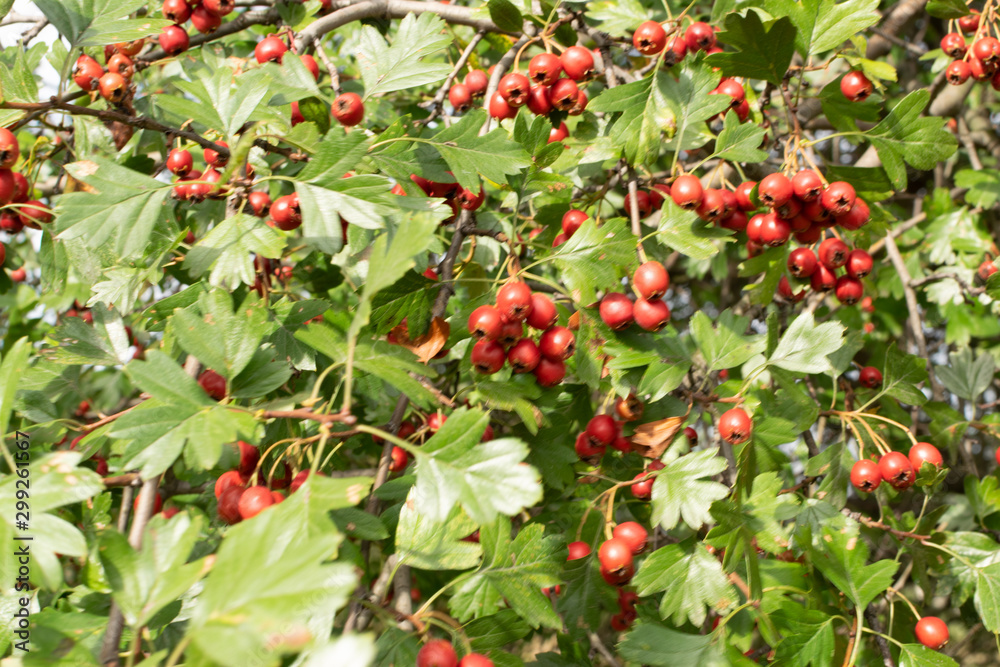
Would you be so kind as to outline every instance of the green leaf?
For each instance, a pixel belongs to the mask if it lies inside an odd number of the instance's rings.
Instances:
[[[758,256],[749,258],[739,265],[739,277],[754,277],[764,275],[758,281],[744,286],[744,290],[749,296],[750,302],[757,305],[767,305],[772,302],[781,278],[787,272],[787,261],[788,249],[786,245],[776,248],[768,248]]]
[[[306,635],[320,642],[329,636],[334,613],[345,604],[357,581],[352,567],[346,563],[328,563],[343,538],[326,514],[328,510],[355,505],[369,489],[371,478],[330,480],[315,476],[281,504],[272,506],[253,519],[231,527],[217,552],[215,563],[191,611],[188,632],[194,646],[217,663],[250,664],[275,650],[272,641],[275,619],[281,618],[281,631],[286,637]]]
[[[686,454],[669,463],[657,473],[652,492],[652,510],[651,521],[666,530],[672,530],[681,520],[694,530],[700,529],[702,525],[711,522],[712,518],[709,509],[713,502],[727,496],[730,489],[721,483],[708,479],[725,470],[728,464],[725,459],[717,455],[719,449],[705,449]]]
[[[145,360],[136,360],[127,365],[125,370],[132,382],[143,391],[164,403],[196,409],[215,405],[215,401],[211,400],[195,380],[185,372],[177,362],[159,350],[150,350],[146,355]]]
[[[420,140],[435,149],[447,163],[454,175],[455,180],[463,187],[477,191],[480,186],[478,175],[496,183],[504,183],[508,174],[515,174],[532,165],[531,159],[520,145],[510,139],[507,131],[497,128],[483,136],[478,135],[486,119],[486,112],[480,108],[467,113],[460,121],[429,138]]]
[[[0,0],[0,18],[5,17],[10,11],[14,3],[14,0]]]
[[[559,271],[568,289],[581,294],[578,298],[581,302],[588,303],[595,300],[597,290],[609,289],[615,286],[619,277],[619,271],[630,273],[637,262],[635,254],[636,239],[628,229],[624,218],[614,218],[597,227],[593,219],[588,218],[569,240],[560,245],[550,257]]]
[[[66,165],[66,170],[72,177],[89,185],[94,191],[66,193],[57,199],[55,225],[58,237],[63,240],[82,239],[88,248],[106,246],[123,259],[143,257],[156,236],[166,239],[173,244],[169,228],[160,224],[168,210],[164,205],[171,186],[99,157],[93,156],[86,160]]]
[[[693,61],[685,58],[682,68],[675,72],[677,79],[668,76],[661,81],[662,93],[668,106],[673,112],[676,125],[676,133],[668,132],[668,139],[663,148],[674,151],[700,148],[714,137],[707,129],[706,122],[725,111],[731,102],[725,95],[712,94],[720,79],[720,75],[703,61]]]
[[[13,63],[9,66],[0,67],[0,97],[6,102],[36,103],[38,98],[38,86],[23,49],[17,48]],[[15,118],[23,115],[24,111],[14,110],[5,110],[4,113],[11,113]]]
[[[524,637],[531,631],[531,627],[523,621],[517,613],[510,609],[504,609],[496,614],[474,620],[464,626],[463,632],[470,640],[473,650],[477,652],[484,652],[491,649],[500,649]]]
[[[795,372],[810,373],[824,373],[832,371],[832,365],[828,357],[843,346],[845,327],[837,322],[816,323],[812,312],[806,311],[794,320],[781,338],[777,348],[767,360],[767,364]]]
[[[675,250],[688,257],[699,260],[710,259],[720,252],[719,241],[729,242],[734,239],[728,231],[706,223],[699,218],[696,213],[682,209],[670,198],[666,198],[661,209],[660,223],[656,237],[658,242],[665,246]]]
[[[511,525],[509,519],[501,517],[480,527],[480,540],[484,557],[480,569],[459,587],[450,601],[450,610],[455,617],[464,622],[472,618],[480,618],[497,612],[504,601],[528,623],[535,628],[543,626],[559,630],[563,623],[541,589],[561,583],[560,574],[565,552],[560,538],[544,536],[544,527],[538,524],[529,524],[521,527],[515,538],[511,540]]]
[[[475,410],[459,410],[452,413],[442,427],[420,448],[412,451],[417,461],[416,510],[433,521],[445,521],[457,501],[476,523],[482,525],[491,522],[500,514],[511,516],[539,501],[543,496],[538,471],[528,465],[521,465],[528,453],[528,446],[517,438],[502,438],[479,443],[489,421],[488,414]]]
[[[481,399],[484,406],[492,410],[503,410],[517,413],[523,424],[533,435],[537,434],[542,417],[535,403],[542,395],[542,391],[535,381],[518,380],[516,376],[508,382],[482,381],[476,384],[473,393],[474,397]]]
[[[620,147],[622,156],[631,164],[651,164],[659,155],[662,132],[676,128],[676,118],[667,101],[666,85],[670,75],[661,70],[656,72],[653,76],[613,88],[608,88],[591,100],[587,107],[594,111],[607,113],[622,112],[611,125],[608,133],[614,145]]]
[[[927,13],[931,16],[942,19],[955,19],[960,18],[969,14],[970,10],[966,3],[961,0],[929,0],[926,6]]]
[[[672,544],[659,548],[644,560],[633,581],[641,597],[663,592],[659,609],[662,618],[678,626],[688,622],[698,626],[705,621],[707,607],[719,613],[738,601],[737,594],[730,584],[720,562],[700,544],[690,539],[680,544]]]
[[[106,530],[99,537],[99,554],[110,584],[114,590],[114,597],[129,624],[135,626],[145,625],[162,609],[184,595],[201,578],[208,572],[210,565],[205,558],[188,563],[188,558],[203,528],[201,516],[195,515],[193,522],[185,511],[169,521],[158,515],[147,526],[143,540],[143,550],[134,551],[123,534],[113,530]]]
[[[428,278],[413,271],[409,271],[400,280],[376,294],[372,302],[372,317],[375,334],[379,336],[384,335],[403,320],[407,319],[407,328],[411,338],[422,335],[427,331],[432,305],[440,288],[440,282]]]
[[[983,353],[974,359],[972,350],[968,347],[962,347],[958,351],[949,354],[950,366],[935,366],[935,374],[945,387],[954,394],[969,401],[975,401],[990,385],[996,370],[993,357],[988,353]]]
[[[740,76],[768,81],[776,85],[780,85],[791,62],[795,49],[796,28],[789,17],[785,16],[764,24],[756,12],[748,11],[744,17],[734,13],[726,17],[725,30],[717,35],[719,41],[737,48],[737,52],[716,53],[708,56],[704,61],[711,66],[720,67],[726,76]]]
[[[411,491],[407,500],[401,507],[395,541],[400,564],[431,571],[446,570],[463,570],[477,566],[482,555],[482,549],[478,543],[462,541],[476,530],[477,526],[460,508],[455,506],[443,522],[435,522],[415,509],[415,492]]]
[[[959,667],[959,663],[950,657],[920,644],[900,644],[899,667]]]
[[[195,355],[204,365],[230,380],[238,375],[252,359],[264,336],[273,332],[276,327],[274,323],[268,321],[268,312],[255,292],[250,292],[242,304],[237,305],[235,313],[231,295],[220,289],[214,289],[200,296],[197,311],[190,308],[175,311],[173,318],[174,330],[181,347]]]
[[[195,276],[201,276],[210,271],[209,282],[213,287],[227,287],[232,289],[241,284],[252,285],[256,277],[253,256],[257,255],[273,259],[280,257],[286,243],[284,237],[274,229],[261,223],[259,218],[246,214],[239,214],[225,219],[208,232],[186,255],[184,265]]]
[[[446,28],[445,22],[431,13],[409,14],[401,21],[391,47],[376,29],[370,26],[363,27],[355,53],[366,91],[366,98],[379,94],[422,86],[444,80],[451,71],[451,67],[448,63],[426,62],[427,58],[448,47],[451,43],[451,37]]]
[[[695,635],[683,633],[654,624],[643,622],[627,633],[617,647],[619,653],[625,658],[637,664],[649,665],[655,667],[676,667],[680,665],[703,667],[723,667],[731,664],[720,651],[718,643],[714,642],[712,635]]]
[[[521,13],[514,4],[507,0],[489,0],[487,6],[490,16],[494,23],[502,30],[509,32],[519,32],[523,26],[523,19]]]
[[[766,337],[762,334],[746,334],[751,318],[736,315],[728,309],[719,315],[715,328],[706,314],[699,310],[691,319],[691,333],[707,365],[709,371],[728,369],[740,366],[754,356],[763,352],[766,344]]]
[[[883,373],[883,382],[880,394],[887,395],[911,405],[922,405],[928,398],[915,386],[928,380],[926,368],[927,361],[916,356],[903,353],[895,347],[891,347],[887,352],[885,365]]]
[[[834,664],[835,650],[834,618],[818,610],[805,610],[796,605],[787,604],[771,613],[772,617],[784,636],[783,640],[778,644],[776,657],[791,664],[797,664],[803,667],[830,667]]]
[[[922,89],[912,92],[899,102],[879,124],[864,134],[875,148],[890,179],[897,190],[904,189],[907,179],[904,162],[918,169],[929,170],[952,155],[957,148],[957,140],[953,134],[944,129],[945,118],[920,116],[930,99],[930,92]]]
[[[126,19],[113,16],[104,16],[94,21],[80,36],[75,45],[80,47],[99,46],[120,42],[132,41],[145,37],[159,35],[164,28],[174,24],[173,21],[157,18]]]
[[[764,6],[771,15],[789,17],[797,30],[795,37],[795,48],[804,56],[814,55],[836,48],[856,34],[878,23],[881,17],[877,11],[878,0],[851,0],[836,5],[835,0],[804,0],[800,3],[793,0],[766,0]]]
[[[990,632],[995,633],[1000,632],[1000,563],[994,563],[977,571],[976,592],[974,600],[976,609],[986,629]]]
[[[763,162],[767,157],[769,153],[760,149],[767,130],[752,123],[742,124],[734,111],[730,110],[726,115],[724,122],[724,127],[716,139],[715,155],[726,160],[742,162]]]
[[[863,609],[880,594],[892,585],[893,577],[899,566],[897,562],[887,559],[868,565],[869,548],[865,540],[860,534],[860,524],[845,518],[844,521],[828,521],[817,527],[818,535],[814,535],[807,547],[813,563],[831,583],[859,608]]]
[[[81,36],[94,24],[104,19],[122,19],[148,3],[144,0],[38,0],[35,4],[56,28],[71,44],[76,45]],[[122,40],[112,40],[103,44]]]
[[[238,77],[230,67],[222,66],[214,69],[211,74],[191,81],[175,80],[175,85],[202,104],[193,104],[188,100],[173,98],[173,103],[184,102],[180,109],[175,108],[183,117],[194,117],[196,121],[221,132],[230,137],[234,137],[247,121],[257,118],[275,118],[275,112],[262,105],[268,95],[271,82],[270,76],[262,69],[244,71]],[[161,104],[169,98],[157,98]],[[197,108],[198,114],[192,113],[192,106]]]
[[[955,183],[957,187],[968,189],[964,196],[965,200],[970,204],[984,208],[991,208],[1000,198],[1000,174],[988,170],[976,171],[969,169],[962,169],[955,174]]]
[[[23,381],[24,375],[28,369],[28,360],[32,349],[28,337],[21,337],[3,351],[0,367],[0,436],[6,437],[11,413],[13,409],[14,399],[17,394],[19,382]]]
[[[611,34],[625,34],[631,32],[640,24],[651,17],[649,10],[636,0],[595,0],[587,4],[587,17],[599,25],[601,30]]]

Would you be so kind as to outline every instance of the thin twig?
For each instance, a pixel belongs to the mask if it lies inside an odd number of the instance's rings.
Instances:
[[[883,658],[884,667],[896,667],[895,663],[892,657],[891,651],[887,640],[882,636],[883,630],[874,606],[870,604],[865,610],[864,615],[869,627],[877,634],[873,636]]]
[[[422,121],[425,124],[432,122],[443,111],[443,101],[459,72],[465,65],[473,52],[485,35],[486,31],[480,30],[473,37],[456,62],[452,70],[433,98],[429,101],[421,104],[423,108],[431,109],[430,115]]]

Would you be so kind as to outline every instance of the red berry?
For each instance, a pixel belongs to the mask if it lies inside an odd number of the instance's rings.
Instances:
[[[639,52],[645,55],[654,55],[660,53],[666,47],[667,35],[662,25],[655,21],[651,21],[644,22],[638,26],[633,36],[633,45]]]
[[[687,29],[684,35],[687,48],[692,52],[700,50],[708,50],[716,45],[716,37],[713,28],[704,22],[693,22]]]
[[[680,207],[687,210],[693,210],[698,208],[702,202],[704,190],[700,181],[697,177],[689,174],[685,174],[676,178],[671,185],[671,196],[674,202]]]
[[[285,231],[291,231],[301,226],[302,220],[298,194],[295,193],[283,196],[274,201],[270,209],[271,216],[275,224],[281,229]]]
[[[524,105],[527,101],[530,89],[530,82],[528,78],[522,74],[516,73],[509,73],[500,79],[498,87],[498,91],[502,98],[512,107],[516,108]]]
[[[883,379],[881,372],[877,368],[870,366],[865,366],[859,373],[859,383],[868,388],[873,389],[881,386]]]
[[[614,330],[621,330],[629,326],[632,322],[634,318],[632,302],[624,294],[611,292],[607,294],[601,301],[599,307],[599,313],[602,320],[605,324]]]
[[[702,199],[696,211],[700,218],[706,221],[713,222],[717,221],[723,217],[726,203],[721,190],[711,188],[703,189]]]
[[[558,313],[553,303],[550,298],[543,294],[535,292],[531,294],[531,309],[525,321],[530,327],[541,331],[545,331],[554,325],[558,318]]]
[[[585,212],[575,209],[571,209],[563,215],[561,226],[567,237],[571,237],[589,217]]]
[[[243,441],[238,441],[237,444],[240,456],[238,471],[241,476],[249,478],[259,463],[261,454],[258,448]]]
[[[191,9],[186,0],[164,0],[162,8],[162,14],[165,19],[172,21],[176,24],[182,24],[190,18],[191,13]]]
[[[647,531],[639,524],[633,521],[628,521],[620,524],[613,529],[613,538],[624,541],[628,546],[633,555],[639,555],[644,551],[647,543],[648,535]]]
[[[672,40],[670,48],[671,52],[666,55],[665,62],[669,65],[676,64],[684,58],[688,51],[687,43],[683,35],[679,34]]]
[[[747,441],[750,437],[752,432],[752,422],[748,414],[742,408],[732,408],[721,415],[719,419],[718,426],[719,432],[722,439],[733,445],[740,444]]]
[[[228,156],[224,157],[222,152],[211,148],[205,148],[203,152],[203,157],[206,163],[209,168],[220,169],[224,168],[228,163]],[[218,141],[214,143],[220,147],[228,149],[228,143],[224,141]]]
[[[591,548],[587,543],[580,541],[575,541],[568,544],[568,554],[567,561],[571,561],[581,559],[591,554]]]
[[[631,580],[634,574],[634,566],[632,565],[618,571],[610,571],[602,565],[599,569],[601,576],[609,585],[616,586],[624,586]]]
[[[531,87],[526,104],[529,110],[534,114],[540,116],[547,116],[553,109],[549,88],[540,84]]]
[[[856,198],[854,204],[846,214],[836,218],[836,223],[845,229],[852,230],[857,230],[864,226],[869,222],[870,212],[868,205],[860,198]]]
[[[651,300],[639,298],[633,306],[633,316],[635,321],[642,329],[655,332],[663,329],[670,321],[671,313],[669,308],[666,303],[659,299]]]
[[[933,444],[925,442],[919,442],[912,446],[908,454],[908,459],[914,471],[918,473],[924,462],[928,462],[940,469],[943,464],[943,458],[940,451]]]
[[[556,55],[549,53],[542,53],[533,57],[529,63],[529,77],[534,83],[549,86],[553,85],[559,78],[563,69],[561,59]]]
[[[657,261],[647,261],[638,267],[633,276],[633,285],[641,297],[648,300],[660,299],[666,292],[670,283],[669,275],[663,265]]]
[[[95,59],[88,55],[82,54],[77,59],[74,66],[73,71],[74,82],[81,88],[86,91],[92,91],[97,89],[99,80],[104,73],[104,69]]]
[[[852,102],[859,102],[863,101],[869,97],[873,91],[873,85],[869,79],[861,72],[855,70],[848,73],[841,79],[840,87],[841,91],[845,98]]]
[[[271,493],[271,490],[264,486],[252,486],[242,493],[238,502],[238,510],[242,519],[246,520],[252,518],[274,503],[274,499]]]
[[[299,56],[302,63],[313,76],[314,80],[318,81],[320,77],[320,73],[319,66],[314,57],[308,54],[304,54]]]
[[[644,410],[644,404],[634,393],[630,393],[627,397],[617,399],[615,407],[616,414],[624,421],[634,421],[640,419]]]
[[[509,104],[498,92],[491,99],[489,107],[489,112],[492,117],[501,120],[513,118],[517,116],[517,109]]]
[[[578,434],[574,447],[575,451],[581,460],[587,460],[598,459],[603,456],[606,450],[606,445],[595,442],[584,433]]]
[[[280,37],[272,34],[266,37],[255,46],[254,53],[256,59],[259,64],[263,64],[267,62],[281,63],[284,54],[289,50]]]
[[[190,152],[184,149],[172,149],[169,154],[165,165],[169,171],[176,175],[183,177],[189,173],[193,167],[193,158]]]
[[[752,202],[750,197],[753,190],[758,184],[754,181],[744,181],[736,188],[734,192],[738,206],[745,211],[751,211],[757,208]]]
[[[575,352],[575,336],[572,331],[564,327],[555,326],[545,331],[539,339],[539,349],[541,354],[546,358],[553,361],[563,361],[572,357]]]
[[[503,348],[498,342],[489,340],[479,340],[473,346],[471,354],[471,362],[475,370],[482,374],[492,374],[498,372],[504,365],[506,358],[506,354]]]
[[[758,197],[764,205],[773,208],[781,206],[788,202],[792,197],[794,193],[791,181],[787,177],[780,173],[773,173],[763,178],[758,185]]]
[[[823,191],[823,183],[821,177],[813,169],[803,169],[796,173],[791,180],[794,195],[803,202],[813,201],[819,198]]]
[[[345,127],[351,127],[360,123],[364,116],[364,106],[360,96],[352,92],[345,92],[338,96],[334,101],[331,110],[332,115]]]
[[[850,276],[860,279],[870,274],[873,267],[873,260],[869,253],[861,249],[854,249],[849,255],[846,264],[847,271]]]
[[[789,239],[791,235],[791,227],[787,221],[779,217],[776,213],[772,212],[764,215],[759,232],[760,236],[760,242],[764,245],[772,247],[778,247],[784,245]]]
[[[831,270],[838,269],[846,264],[850,255],[850,250],[844,242],[836,238],[828,238],[821,243],[817,253],[819,262]]]
[[[269,213],[271,202],[269,195],[265,192],[261,191],[253,191],[248,196],[248,202],[257,217],[265,217]]]
[[[882,456],[879,462],[879,469],[882,475],[883,479],[896,489],[901,490],[908,488],[913,484],[915,477],[913,468],[908,458],[903,453],[892,451]]]
[[[204,5],[199,5],[193,9],[190,19],[193,26],[202,34],[209,34],[214,32],[221,26],[222,20],[220,15],[207,9]]]
[[[108,72],[99,79],[98,86],[99,91],[102,97],[113,104],[117,104],[123,101],[128,89],[128,84],[124,77],[116,73]]]
[[[450,643],[444,640],[433,640],[426,643],[421,649],[417,655],[416,662],[416,667],[458,667],[458,659],[453,647]]]
[[[837,181],[830,184],[821,196],[821,203],[823,207],[829,210],[834,217],[838,217],[848,213],[855,202],[856,198],[856,194],[852,185],[842,181]]]
[[[561,361],[551,359],[543,357],[533,372],[539,385],[543,387],[551,387],[561,382],[565,376],[566,372],[565,364]]]
[[[497,308],[503,317],[509,321],[523,321],[530,314],[532,305],[531,291],[526,283],[517,281],[505,284],[498,290],[496,302]]]
[[[977,277],[984,282],[988,280],[990,276],[997,272],[998,269],[996,265],[993,261],[986,259],[979,266],[977,270]],[[0,217],[0,227],[3,227],[3,219]]]
[[[598,553],[598,557],[601,567],[611,573],[617,573],[627,569],[633,565],[633,555],[629,543],[624,540],[616,538],[613,538],[604,542],[600,547]]]
[[[549,98],[553,107],[562,111],[568,111],[577,103],[579,92],[579,88],[574,80],[565,78],[559,80],[550,87],[549,92]]]
[[[1000,57],[1000,41],[991,36],[980,37],[973,45],[972,50],[974,57],[986,64],[995,63]]]
[[[170,56],[175,56],[185,51],[189,48],[190,41],[187,32],[181,27],[177,25],[165,27],[158,39],[161,48]]]
[[[965,83],[972,75],[972,71],[969,64],[963,60],[956,60],[949,65],[946,70],[946,79],[949,84],[954,85],[960,85]]]
[[[456,83],[450,89],[448,95],[449,101],[456,113],[463,113],[471,108],[473,104],[473,98],[471,90],[464,83]]]
[[[790,253],[787,262],[787,267],[790,274],[797,278],[807,278],[813,275],[817,269],[818,265],[818,261],[813,251],[808,248],[797,248]]]
[[[217,507],[218,516],[226,523],[232,525],[240,522],[242,518],[239,507],[240,501],[245,490],[243,487],[233,486],[226,489],[219,497]]]
[[[202,5],[208,10],[223,16],[227,15],[236,9],[235,0],[202,0]]]
[[[650,500],[652,489],[655,478],[650,477],[642,481],[634,483],[630,485],[630,489],[633,496],[640,500]],[[641,472],[634,477],[636,480],[644,478],[646,476],[646,472]]]
[[[846,275],[838,278],[835,287],[835,294],[838,300],[845,305],[851,306],[860,301],[864,294],[864,287],[860,280]]]
[[[593,56],[589,50],[583,47],[577,46],[572,46],[563,51],[560,57],[563,70],[568,78],[578,81],[587,78],[592,74],[594,66],[594,61]]]
[[[409,462],[409,455],[406,450],[395,445],[391,451],[391,459],[389,469],[392,472],[402,472],[407,466]]]
[[[940,618],[931,616],[925,616],[918,621],[915,627],[915,634],[919,642],[930,649],[938,650],[944,647],[949,641],[949,631],[947,626]]]
[[[514,373],[520,373],[531,372],[536,368],[541,359],[541,354],[538,346],[534,341],[529,338],[523,338],[514,345],[507,354],[507,360],[511,367]]]
[[[835,272],[821,263],[811,277],[811,286],[814,291],[821,292],[826,292],[831,291],[836,287],[837,279]]]
[[[494,667],[493,661],[481,654],[475,653],[471,653],[464,656],[457,667]],[[558,592],[559,587],[556,585],[556,592]]]
[[[586,94],[583,90],[578,90],[575,102],[567,111],[569,116],[577,116],[582,115],[588,104],[588,98]]]
[[[560,142],[566,139],[569,135],[568,127],[565,122],[562,122],[557,129],[552,127],[547,143],[551,143]]]
[[[723,78],[713,92],[716,94],[723,94],[728,96],[732,99],[731,106],[735,107],[745,100],[746,93],[742,84],[731,78]]]
[[[474,338],[479,339],[496,340],[500,336],[503,324],[501,313],[495,306],[489,305],[484,305],[477,308],[470,314],[467,325],[470,333]]]
[[[958,33],[948,33],[941,39],[940,46],[943,52],[950,57],[955,59],[959,59],[963,58],[967,50],[967,46],[964,37]]]
[[[698,435],[694,428],[687,426],[684,430],[685,437],[688,439],[689,443],[692,447],[696,445],[698,441]]]
[[[226,382],[224,378],[217,373],[211,370],[205,370],[200,375],[198,379],[198,383],[207,394],[215,400],[222,400],[226,395]]]
[[[648,217],[652,211],[652,205],[650,196],[646,191],[638,190],[634,198],[637,212],[640,218]],[[627,216],[631,217],[633,197],[630,192],[625,198],[623,206],[623,213]]]
[[[484,95],[488,87],[489,77],[483,70],[473,69],[468,72],[464,78],[463,82],[469,89],[473,97],[479,98]]]
[[[883,478],[879,466],[876,462],[869,459],[861,459],[854,464],[851,471],[850,477],[852,485],[861,492],[872,493],[881,483]]]
[[[620,432],[619,426],[610,415],[596,415],[589,421],[585,432],[587,436],[598,444],[606,446],[611,445],[618,436]]]

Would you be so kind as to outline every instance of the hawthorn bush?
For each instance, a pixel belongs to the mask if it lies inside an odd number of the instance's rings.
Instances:
[[[0,57],[0,353],[0,429],[3,433],[2,649],[21,665],[587,666],[995,664],[1000,618],[1000,485],[996,468],[1000,287],[994,238],[1000,231],[1000,45],[997,1],[723,0],[713,3],[491,0],[471,6],[419,0],[37,0],[27,17],[2,0],[3,22],[28,28]],[[58,73],[58,84],[39,87],[45,62]],[[36,39],[47,25],[60,34],[49,44]]]

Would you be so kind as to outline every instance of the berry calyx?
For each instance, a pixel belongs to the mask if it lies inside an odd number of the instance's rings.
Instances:
[[[509,73],[500,79],[498,87],[498,92],[503,99],[513,108],[517,108],[524,105],[527,101],[530,90],[530,82],[528,78],[522,74],[516,73]]]
[[[829,269],[834,270],[844,266],[847,262],[850,255],[850,249],[844,242],[837,238],[833,237],[825,240],[820,244],[817,253],[817,258],[822,265]]]
[[[747,413],[741,408],[732,408],[721,415],[719,419],[718,427],[721,438],[733,445],[740,444],[747,441],[750,437],[752,432],[752,421]]]

